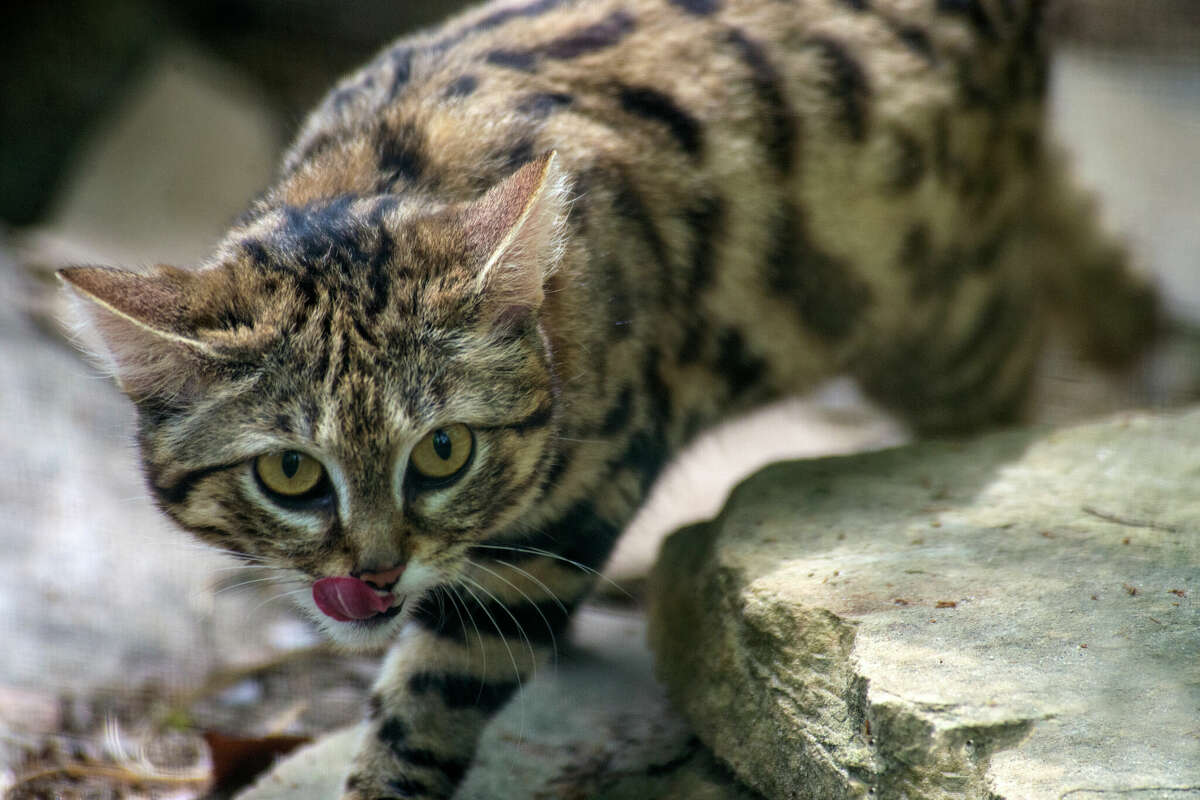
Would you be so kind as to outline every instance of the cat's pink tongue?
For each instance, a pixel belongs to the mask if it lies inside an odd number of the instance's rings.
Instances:
[[[366,619],[390,609],[393,598],[391,594],[381,596],[363,581],[352,577],[330,577],[318,580],[313,585],[313,598],[319,609],[332,619],[343,622]]]

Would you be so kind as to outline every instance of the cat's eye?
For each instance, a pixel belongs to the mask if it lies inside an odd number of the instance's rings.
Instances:
[[[291,450],[257,456],[255,463],[255,469],[257,476],[265,488],[276,495],[291,499],[299,498],[311,492],[319,486],[324,476],[324,469],[318,461],[302,453]]]
[[[410,464],[417,478],[431,484],[441,484],[450,481],[462,471],[469,461],[473,451],[473,436],[470,429],[464,424],[456,423],[435,430],[426,435],[414,448],[410,457]]]

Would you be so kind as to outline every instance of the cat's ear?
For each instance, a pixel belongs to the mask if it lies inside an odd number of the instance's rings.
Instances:
[[[545,280],[557,267],[563,252],[569,196],[569,179],[562,169],[555,153],[550,153],[525,165],[493,188],[467,209],[464,222],[474,250],[481,256],[483,262],[478,274],[476,289],[483,295],[486,315],[490,323],[511,326],[539,309],[543,301]]]
[[[208,345],[191,337],[187,320],[189,289],[195,279],[193,273],[172,267],[159,267],[151,275],[104,267],[72,267],[57,271],[58,275],[77,297],[80,327],[95,334],[103,351],[97,353],[108,364],[125,392],[136,401],[152,398],[170,399],[178,396],[195,383],[203,362],[213,356]]]

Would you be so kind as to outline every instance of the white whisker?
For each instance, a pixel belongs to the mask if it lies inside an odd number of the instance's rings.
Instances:
[[[529,546],[493,545],[477,543],[471,547],[504,550],[541,556],[558,560],[575,567],[604,581],[625,595],[631,600],[637,600],[630,592],[607,576],[593,568],[551,551]]]
[[[520,671],[516,661],[515,656],[495,618],[469,587],[464,585],[463,588],[471,595],[475,602],[491,621],[507,651],[514,670],[514,675],[518,688],[518,696],[523,690],[523,684]],[[525,722],[525,710],[524,703],[521,703],[521,723],[518,741],[523,743],[523,734]],[[495,600],[484,588],[467,576],[460,576],[460,578],[474,585]],[[532,646],[530,646],[532,655]]]
[[[466,600],[459,595],[457,587],[447,584],[444,588],[451,593],[448,596],[452,603],[459,618],[465,637],[466,633],[465,621],[459,608],[459,603],[466,611]],[[482,665],[481,676],[486,675],[487,655],[483,640],[477,624],[473,617],[467,609],[467,617],[471,619],[477,638],[481,654]],[[482,696],[484,678],[480,677],[480,691],[476,701]]]
[[[510,581],[494,571],[467,558],[466,563],[491,575],[502,581],[515,590],[536,610],[546,626],[552,642],[552,649],[555,665],[557,665],[557,643],[553,627],[536,602],[526,593]],[[507,606],[502,604],[505,609],[514,620],[529,646],[535,665],[534,669],[536,672],[536,655],[528,638],[518,622]],[[566,608],[555,596],[554,599],[566,614]]]

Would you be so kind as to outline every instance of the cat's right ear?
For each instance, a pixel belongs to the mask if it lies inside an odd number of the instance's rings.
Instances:
[[[57,273],[78,300],[78,322],[83,333],[94,333],[99,346],[94,348],[114,373],[123,391],[136,401],[154,398],[170,400],[179,396],[195,383],[203,362],[212,356],[209,346],[191,337],[186,318],[190,285],[195,280],[192,272],[170,267],[158,267],[151,275],[102,267],[70,267]]]
[[[563,253],[568,209],[569,181],[554,151],[528,163],[490,190],[467,210],[463,222],[472,247],[481,256],[481,266],[476,277],[476,289],[484,298],[486,316],[493,327],[509,327],[539,309],[543,301],[545,280],[556,269]]]

